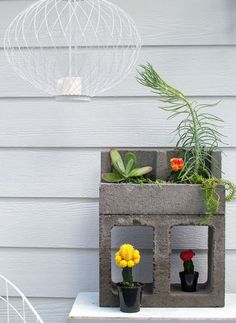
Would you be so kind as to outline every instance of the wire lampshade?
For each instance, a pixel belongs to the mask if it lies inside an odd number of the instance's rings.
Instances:
[[[105,0],[40,0],[16,16],[9,26],[5,33],[4,46],[8,60],[18,75],[39,89],[53,96],[87,98],[95,96],[115,86],[125,78],[136,62],[141,44],[139,33],[134,22],[123,9]]]

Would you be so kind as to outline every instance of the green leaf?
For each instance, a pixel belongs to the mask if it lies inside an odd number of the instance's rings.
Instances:
[[[117,183],[123,181],[121,180],[125,180],[124,179],[121,175],[113,173],[106,173],[102,174],[102,179],[107,182],[112,183]]]
[[[176,147],[183,147],[187,150],[191,150],[195,160],[190,164],[186,164],[182,173],[182,179],[186,180],[187,176],[192,175],[195,173],[201,173],[205,168],[205,155],[204,151],[207,147],[208,151],[215,150],[222,142],[222,134],[217,129],[219,128],[219,124],[222,120],[212,114],[208,113],[208,107],[214,106],[216,104],[199,104],[196,102],[192,102],[181,92],[169,85],[160,77],[151,64],[148,64],[140,67],[142,68],[138,70],[138,76],[137,78],[138,82],[147,87],[151,88],[153,92],[159,96],[159,100],[167,105],[162,108],[170,114],[169,118],[180,118],[182,115],[183,120],[179,124],[176,130],[179,137]],[[208,175],[212,176],[211,170],[208,168]]]
[[[142,176],[151,172],[152,171],[152,167],[148,166],[144,167],[138,168],[132,170],[129,175],[131,176],[129,177],[135,177]]]
[[[119,174],[124,175],[125,175],[125,167],[122,159],[120,154],[116,149],[112,149],[110,153],[112,163],[114,167],[117,171]]]
[[[124,161],[126,173],[127,176],[136,165],[137,159],[136,160],[136,155],[132,152],[128,152],[125,154]]]

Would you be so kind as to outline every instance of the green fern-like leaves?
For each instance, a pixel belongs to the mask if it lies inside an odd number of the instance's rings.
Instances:
[[[141,66],[137,79],[139,83],[152,89],[153,93],[157,94],[160,101],[164,103],[163,109],[170,113],[169,119],[177,117],[181,118],[181,121],[177,127],[176,132],[178,139],[176,146],[177,150],[181,151],[184,156],[185,166],[178,174],[170,177],[169,180],[179,183],[190,183],[201,184],[203,192],[206,212],[200,220],[200,224],[207,224],[218,210],[220,205],[220,198],[217,192],[217,184],[224,185],[226,192],[226,200],[229,201],[233,199],[236,193],[236,188],[234,184],[226,180],[213,177],[211,170],[211,165],[213,161],[212,152],[216,150],[222,142],[222,135],[219,130],[221,119],[205,111],[210,107],[216,104],[199,104],[195,102],[191,102],[183,93],[169,85],[162,79],[149,63],[145,66]]]
[[[165,106],[161,108],[170,113],[169,119],[177,117],[182,117],[182,120],[179,124],[176,130],[179,139],[178,139],[176,147],[184,151],[185,166],[181,172],[179,177],[183,182],[188,180],[195,173],[203,175],[207,177],[211,177],[211,172],[210,168],[212,151],[218,148],[220,143],[222,143],[222,135],[219,131],[219,127],[222,120],[219,118],[205,111],[208,107],[213,106],[208,104],[198,104],[194,102],[190,102],[186,96],[178,90],[169,85],[161,78],[150,64],[145,65],[147,66],[141,66],[137,79],[140,84],[151,88],[154,93],[158,95],[160,101],[164,102]]]

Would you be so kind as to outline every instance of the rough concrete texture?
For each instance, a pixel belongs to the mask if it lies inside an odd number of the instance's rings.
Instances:
[[[171,214],[187,214],[195,214],[197,215],[204,214],[205,210],[202,191],[200,185],[192,184],[163,184],[159,185],[151,184],[115,184],[103,183],[100,188],[100,212],[103,214]],[[224,214],[225,205],[224,196],[224,187],[220,185],[218,187],[218,193],[222,202],[218,214]]]
[[[149,226],[154,227],[153,278],[153,283],[146,286],[143,295],[142,306],[147,307],[220,307],[224,305],[225,284],[224,280],[225,262],[225,220],[224,189],[219,185],[218,190],[221,197],[221,205],[219,213],[215,216],[209,224],[208,245],[208,280],[206,284],[200,285],[196,293],[185,293],[180,290],[180,285],[172,285],[170,279],[170,267],[171,247],[170,243],[171,227],[179,225],[198,225],[200,215],[204,214],[204,209],[201,188],[197,185],[164,184],[160,187],[156,185],[110,184],[101,183],[100,192],[100,306],[106,307],[119,306],[117,291],[111,280],[111,231],[114,226],[128,226],[132,225]],[[173,151],[149,152],[152,160],[151,164],[156,163],[153,174],[158,177],[160,173],[165,179],[169,171],[168,163],[169,157],[173,155]],[[110,171],[111,167],[108,154],[104,153],[102,157],[102,171]],[[220,154],[216,152],[213,164],[217,163],[213,168],[216,176],[220,176]],[[142,151],[139,152],[140,165],[148,164],[147,151],[143,152],[144,156],[142,160]]]

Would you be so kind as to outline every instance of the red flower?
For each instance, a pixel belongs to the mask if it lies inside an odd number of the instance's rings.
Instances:
[[[185,261],[189,261],[195,256],[195,252],[193,250],[189,249],[189,250],[182,251],[180,254],[180,258],[185,262]]]
[[[184,160],[181,158],[174,158],[170,159],[170,162],[172,170],[176,172],[182,169],[183,169],[184,165]]]

